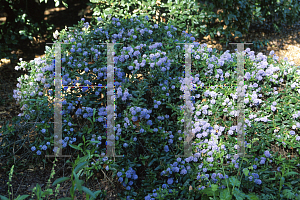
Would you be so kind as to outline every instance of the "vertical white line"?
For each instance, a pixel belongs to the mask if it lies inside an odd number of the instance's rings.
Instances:
[[[245,147],[244,142],[245,138],[244,131],[244,118],[245,120],[244,111],[244,98],[245,94],[244,79],[244,45],[247,44],[253,44],[251,43],[228,43],[231,44],[237,44],[237,47],[238,51],[236,52],[237,58],[237,138],[238,148],[237,153],[240,157],[244,157],[245,155]]]
[[[56,42],[58,43],[55,43],[55,81],[54,79],[55,87],[55,93],[54,112],[54,148],[55,156],[57,157],[61,157],[62,155],[62,113],[61,91],[61,46],[60,42]]]
[[[243,156],[245,155],[245,151],[244,140],[245,140],[244,133],[244,97],[245,93],[244,88],[244,44],[237,44],[237,50],[238,48],[237,57],[237,83],[238,81],[237,88],[237,113],[238,111],[237,120],[237,141],[239,146],[238,150],[238,154],[239,156]]]
[[[114,44],[112,43],[107,43],[107,94],[107,156],[110,157],[114,157],[115,155],[115,133],[114,126],[115,128],[114,111],[114,59],[113,61],[114,55],[113,56],[114,50]]]
[[[55,77],[54,82],[55,88],[54,109],[54,151],[55,155],[45,155],[45,157],[71,157],[71,155],[62,155],[62,112],[61,91],[61,87],[62,89],[61,80],[61,43],[59,42],[55,42]]]
[[[114,108],[115,110],[114,99],[115,101],[114,88],[114,53],[115,55],[114,48],[114,44],[124,44],[122,43],[107,43],[107,152],[106,156],[109,157],[123,157],[123,155],[115,155],[115,118],[114,120],[115,115]]]
[[[191,115],[192,109],[191,111],[192,106],[191,97],[191,44],[187,44],[186,42],[185,47],[185,94],[185,117],[184,115],[185,123],[185,134],[187,134],[187,137],[184,144],[184,157],[188,157],[192,155],[192,147],[190,143],[193,137],[192,132],[192,119]]]
[[[185,105],[184,110],[185,108],[184,117],[184,132],[185,136],[184,141],[184,153],[183,157],[188,157],[192,156],[192,147],[190,143],[192,139],[194,136],[192,132],[192,112],[191,107],[192,109],[191,94],[191,44],[188,43],[183,43],[184,44],[185,44],[185,78],[184,82],[185,82],[184,86],[185,100]],[[175,155],[175,157],[179,157],[182,155]],[[178,43],[181,44],[182,44],[182,43]]]

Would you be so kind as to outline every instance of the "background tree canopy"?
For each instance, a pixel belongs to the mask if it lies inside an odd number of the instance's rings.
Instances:
[[[110,14],[114,17],[123,18],[138,15],[147,15],[158,21],[163,21],[172,23],[178,27],[178,32],[188,30],[197,40],[209,35],[213,38],[220,37],[222,42],[227,44],[236,37],[249,32],[251,25],[258,24],[262,24],[271,31],[275,31],[280,32],[285,25],[290,25],[294,23],[298,20],[299,8],[299,1],[291,0],[269,0],[265,1],[257,0],[246,1],[230,0],[216,0],[210,1],[188,0],[150,0],[146,1],[128,0],[121,0],[117,1],[113,0],[104,1],[98,0],[86,0],[82,1],[76,0],[55,0],[51,1],[43,0],[1,0],[0,13],[7,18],[0,26],[0,58],[4,58],[16,60],[17,56],[12,52],[29,45],[31,47],[35,46],[37,38],[48,40],[51,38],[54,31],[54,25],[45,20],[45,10],[47,6],[61,7],[62,5],[68,9],[80,1],[83,9],[89,5],[95,16],[100,16],[104,17]]]

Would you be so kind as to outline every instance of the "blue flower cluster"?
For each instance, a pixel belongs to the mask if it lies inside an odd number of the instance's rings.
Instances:
[[[138,120],[138,116],[141,120],[143,118],[145,119],[149,119],[150,117],[151,112],[152,114],[152,110],[148,110],[145,108],[141,109],[143,108],[137,107],[131,107],[130,110],[132,116],[133,114],[132,121],[134,121],[134,122]],[[152,121],[150,120],[147,121],[148,125],[152,125]]]
[[[262,182],[259,178],[259,175],[256,173],[250,173],[250,171],[248,176],[245,176],[250,180],[248,181],[252,181],[256,184],[260,185]]]
[[[138,179],[138,175],[137,175],[135,170],[133,170],[130,166],[127,171],[124,174],[124,168],[122,168],[122,171],[118,172],[117,175],[119,177],[118,181],[125,187],[126,187],[126,190],[131,190],[131,188],[134,182],[133,181]],[[128,183],[125,183],[125,178],[127,178],[129,180]]]
[[[145,196],[145,200],[154,200],[157,196],[158,198],[158,192],[160,192],[160,190],[163,190],[168,188],[169,186],[167,184],[163,184],[160,189],[160,187],[159,187],[155,189],[153,189],[152,194],[147,194],[149,195]],[[172,189],[169,189],[168,191],[169,195],[171,193],[173,193]]]

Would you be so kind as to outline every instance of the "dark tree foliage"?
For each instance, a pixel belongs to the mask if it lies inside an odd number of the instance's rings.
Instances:
[[[30,40],[31,42],[35,36],[36,38],[39,34],[42,38],[46,31],[49,24],[45,23],[44,18],[44,12],[46,8],[45,2],[40,3],[38,0],[1,0],[0,8],[1,12],[6,15],[6,21],[0,25],[0,57],[3,58],[12,59],[14,62],[16,59],[16,55],[10,52],[14,50],[21,49],[25,46],[31,45]]]

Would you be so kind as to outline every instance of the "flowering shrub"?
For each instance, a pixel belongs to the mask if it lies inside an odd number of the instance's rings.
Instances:
[[[296,1],[286,1],[266,0],[262,2],[253,2],[234,0],[218,1],[220,0],[202,1],[189,0],[181,1],[171,1],[167,2],[161,1],[146,1],[141,4],[134,0],[130,0],[122,2],[110,0],[106,1],[96,0],[90,0],[89,5],[93,11],[93,15],[98,16],[105,17],[110,14],[114,17],[123,18],[141,15],[149,15],[151,19],[156,18],[159,22],[161,17],[167,22],[171,23],[177,27],[179,31],[189,30],[195,38],[201,38],[208,35],[212,38],[221,36],[220,43],[227,43],[237,37],[241,38],[244,34],[248,34],[252,27],[259,24],[266,28],[269,26],[271,30],[281,31],[285,25],[292,25],[299,20],[298,16],[300,3]],[[261,41],[256,41],[258,48]],[[256,48],[254,44],[251,48]]]
[[[298,89],[299,71],[287,60],[279,62],[277,56],[272,51],[269,58],[261,53],[256,55],[248,47],[245,51],[245,145],[247,153],[254,156],[249,158],[240,158],[236,152],[239,147],[236,143],[236,103],[237,95],[235,86],[237,78],[235,72],[237,61],[236,53],[225,52],[220,54],[203,44],[196,43],[190,34],[177,35],[175,27],[163,24],[153,24],[147,17],[121,20],[114,18],[105,20],[98,18],[90,24],[83,20],[75,27],[60,32],[58,41],[66,43],[62,48],[62,85],[67,86],[79,85],[84,86],[107,85],[107,52],[105,42],[120,43],[115,45],[115,111],[116,115],[115,124],[116,139],[115,154],[124,156],[113,161],[106,157],[99,158],[105,155],[106,127],[106,89],[101,87],[63,88],[62,93],[63,126],[62,145],[64,149],[71,147],[81,150],[80,143],[88,141],[93,143],[86,148],[99,157],[96,163],[92,162],[88,168],[97,170],[101,167],[113,171],[113,175],[125,189],[119,198],[134,199],[194,199],[220,196],[221,199],[257,198],[257,191],[275,195],[295,196],[299,184],[285,182],[283,177],[298,174],[289,170],[299,165],[300,134]],[[47,124],[54,115],[52,99],[54,87],[54,48],[47,47],[45,57],[37,59],[29,63],[20,62],[16,69],[30,69],[31,75],[19,78],[18,89],[14,91],[14,98],[21,103],[23,112],[19,116],[29,121],[46,122],[35,125],[37,134],[29,147],[36,158],[53,153],[53,124]],[[184,46],[176,43],[192,43],[192,62],[191,83],[194,87],[191,92],[193,117],[193,155],[187,158],[174,156],[183,154],[184,134],[184,92]],[[286,160],[271,149],[272,145],[282,146],[286,149],[292,149],[295,155],[292,160]],[[281,172],[281,176],[275,173],[274,167]],[[48,101],[44,96],[45,92],[49,97]],[[143,78],[138,78],[136,74],[141,74]],[[232,87],[221,87],[225,85]]]

